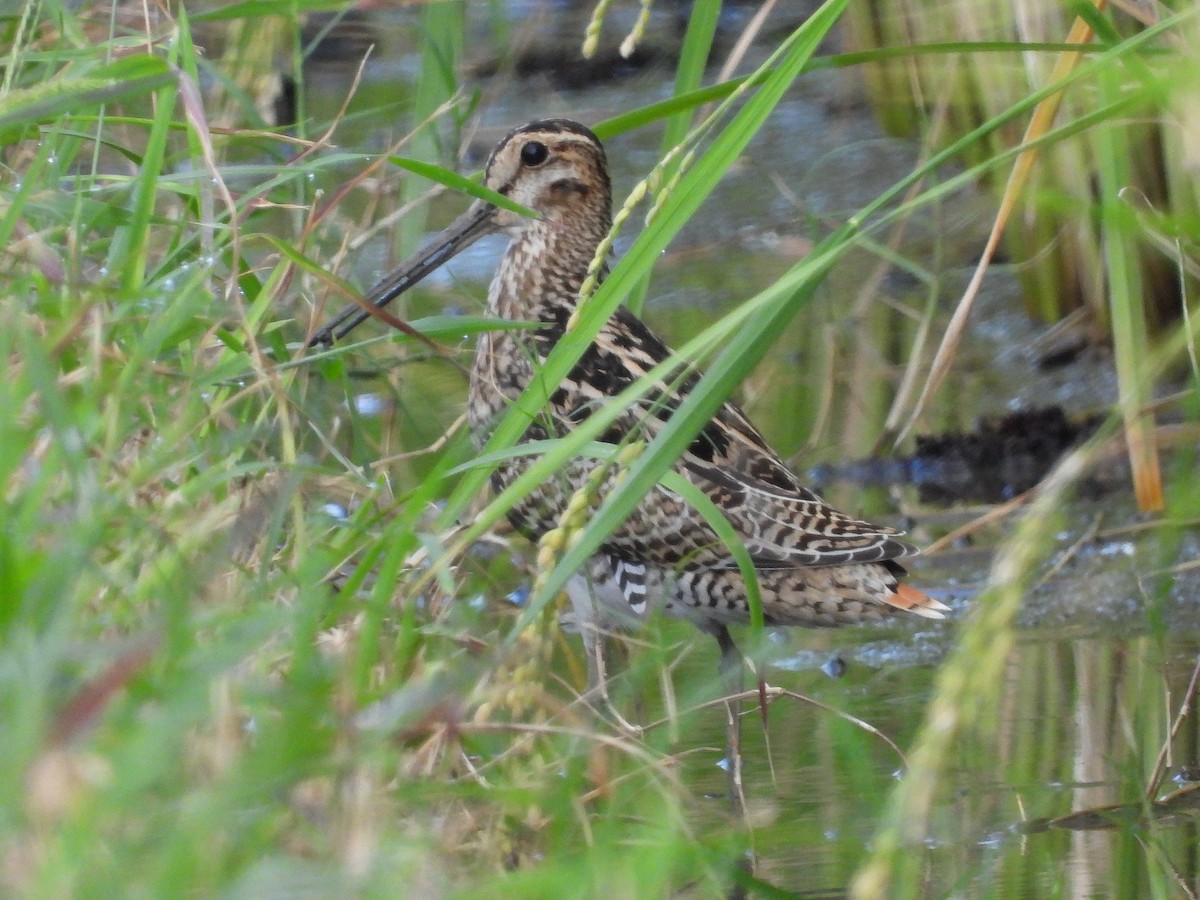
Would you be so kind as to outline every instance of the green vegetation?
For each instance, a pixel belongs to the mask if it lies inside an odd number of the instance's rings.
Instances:
[[[469,348],[459,341],[498,323],[431,313],[417,297],[397,312],[413,330],[317,353],[302,350],[306,332],[353,296],[351,261],[381,221],[403,254],[424,230],[408,208],[429,185],[388,163],[397,154],[446,163],[478,100],[463,83],[464,9],[434,2],[412,20],[429,33],[411,97],[368,83],[326,115],[299,85],[295,129],[270,128],[257,107],[278,65],[298,71],[314,47],[298,16],[341,3],[245,3],[208,12],[43,2],[0,16],[4,51],[0,98],[0,357],[0,829],[0,895],[327,895],[606,896],[725,895],[736,882],[754,891],[855,886],[863,897],[1006,893],[1027,882],[1048,894],[1065,891],[1062,858],[1079,850],[1059,831],[982,846],[975,831],[1101,803],[1048,785],[1115,779],[1103,802],[1132,804],[1133,816],[1097,867],[1127,895],[1169,896],[1200,867],[1186,828],[1151,817],[1165,771],[1157,760],[1191,671],[1165,608],[1200,502],[1192,452],[1165,465],[1167,514],[1149,539],[1158,569],[1144,580],[1145,636],[1088,642],[1069,660],[1056,644],[1019,644],[1015,615],[1053,548],[1063,503],[1117,424],[1063,464],[1001,552],[944,665],[855,671],[837,683],[811,670],[775,673],[769,730],[747,725],[749,821],[732,823],[721,800],[722,711],[715,705],[715,652],[682,626],[658,623],[629,650],[615,704],[647,730],[633,738],[574,702],[584,679],[577,644],[554,626],[558,590],[722,401],[743,382],[848,253],[896,258],[880,234],[984,175],[1002,181],[1018,154],[1011,139],[992,145],[1067,84],[1088,98],[1036,139],[1046,148],[1093,135],[1106,205],[1071,210],[1106,238],[1096,264],[1111,274],[1110,317],[1127,388],[1124,417],[1148,447],[1157,439],[1144,407],[1163,371],[1181,372],[1190,389],[1177,414],[1196,421],[1195,324],[1164,315],[1153,339],[1129,245],[1168,247],[1182,293],[1190,297],[1200,237],[1193,209],[1114,208],[1139,149],[1115,127],[1128,115],[1185,109],[1195,95],[1174,80],[1176,37],[1196,30],[1188,12],[1121,37],[1096,20],[1096,48],[1057,82],[1021,91],[929,149],[912,174],[830,232],[763,290],[677,345],[708,374],[657,441],[621,455],[628,477],[571,538],[538,553],[502,527],[505,509],[604,430],[603,412],[567,440],[551,442],[523,479],[499,497],[487,496],[488,463],[508,451],[542,398],[525,396],[480,453],[457,421]],[[548,384],[565,374],[618,303],[643,296],[655,263],[808,70],[891,60],[965,57],[981,68],[1019,45],[954,46],[815,58],[818,45],[852,3],[830,0],[801,28],[775,36],[771,56],[749,76],[700,89],[718,18],[698,15],[684,38],[672,100],[628,110],[596,128],[604,138],[665,121],[664,153],[617,219],[652,214],[545,365]],[[1081,768],[1053,736],[1073,716],[1103,722]],[[388,138],[368,155],[339,136],[360,122]],[[869,721],[887,740],[795,695],[818,690],[832,707]],[[882,639],[873,634],[805,638],[825,650]],[[1174,739],[1184,757],[1199,743],[1195,715]],[[1170,175],[1178,191],[1195,188],[1195,163]],[[997,714],[1015,703],[1039,704],[1040,718]],[[928,357],[919,343],[900,352],[923,375]],[[1020,790],[1020,804],[978,787],[986,782]],[[937,311],[932,298],[912,334],[928,334]],[[503,598],[520,583],[535,586],[519,605]],[[742,871],[749,851],[766,861],[754,877]],[[911,411],[902,391],[888,425]]]

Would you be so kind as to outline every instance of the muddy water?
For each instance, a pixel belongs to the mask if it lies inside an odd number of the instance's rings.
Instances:
[[[1022,823],[1139,798],[1164,738],[1163,716],[1182,696],[1200,645],[1200,573],[1186,562],[1200,557],[1196,532],[1145,528],[1129,502],[1125,474],[1118,462],[1108,467],[1062,512],[1044,576],[1026,598],[1019,641],[1005,671],[1001,707],[984,736],[967,746],[940,795],[929,837],[931,896],[1139,896],[1167,870],[1197,889],[1196,823],[1078,830],[1055,826],[1027,833]],[[915,317],[936,302],[935,336],[964,285],[988,224],[988,200],[967,190],[909,219],[902,234],[881,234],[902,264],[888,265],[868,247],[849,254],[743,387],[741,400],[770,441],[838,505],[886,521],[906,522],[916,543],[926,545],[985,511],[982,505],[930,505],[912,485],[846,482],[846,461],[870,456],[916,331]],[[664,256],[648,299],[646,319],[675,344],[766,285],[804,254],[812,241],[911,170],[919,148],[881,133],[857,94],[853,73],[819,73],[802,79],[713,197]],[[902,762],[883,742],[822,709],[791,700],[772,707],[769,739],[747,726],[747,792],[756,817],[763,878],[788,889],[838,892],[861,862]],[[763,652],[769,681],[870,722],[904,748],[916,733],[939,664],[955,640],[952,621],[903,627],[775,634]],[[1043,368],[1045,330],[1020,312],[1015,279],[1000,266],[991,273],[953,379],[924,420],[930,430],[969,429],[978,417],[1056,403],[1074,417],[1103,408],[1116,394],[1111,362],[1104,350],[1086,349],[1064,366]],[[462,168],[476,169],[497,136],[526,119],[566,114],[588,123],[666,95],[676,23],[669,12],[657,12],[649,47],[663,61],[580,86],[551,68],[523,77],[497,75],[470,84],[481,93],[475,140]],[[412,91],[418,65],[417,14],[394,10],[366,21],[380,45],[366,70],[353,122],[338,133],[342,147],[380,148],[384,134],[401,134],[394,111],[373,118],[370,109]],[[414,363],[363,390],[391,405],[397,451],[425,446],[457,415],[454,404],[428,402],[466,391],[462,373],[440,363]],[[917,583],[965,615],[986,581],[994,548],[1009,530],[1002,524],[979,531],[915,566]],[[411,300],[406,315],[478,310],[502,242],[490,241],[463,255]],[[510,9],[511,42],[535,46],[553,41],[568,55],[577,44],[581,23],[554,5],[556,16],[525,17]],[[659,136],[649,130],[608,142],[618,198],[654,163]],[[313,115],[331,114],[351,83],[349,66],[316,61],[305,74]],[[685,757],[696,790],[720,798],[725,782],[717,751]],[[394,260],[394,249],[381,238],[364,247],[355,273],[365,287]],[[1169,767],[1196,766],[1200,716],[1191,715],[1173,745]],[[701,645],[679,672],[703,697],[716,658],[711,648]],[[686,719],[688,742],[720,748],[722,721],[710,711]],[[487,68],[492,34],[483,20],[473,22],[471,64]],[[458,210],[460,200],[435,204],[431,229]],[[744,19],[735,11],[722,26],[726,47]],[[728,809],[714,798],[711,825],[720,828]],[[665,638],[686,640],[689,632],[665,625]]]

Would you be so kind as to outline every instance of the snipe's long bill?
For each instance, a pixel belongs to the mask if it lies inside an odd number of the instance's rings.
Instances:
[[[417,284],[479,238],[497,230],[493,214],[497,208],[482,202],[477,202],[433,240],[426,248],[389,274],[370,291],[363,307],[355,305],[346,308],[310,338],[308,346],[328,346],[344,337],[372,316],[367,307],[383,308],[405,292]]]
[[[605,151],[591,130],[570,120],[552,119],[520,126],[500,141],[486,163],[485,184],[539,213],[536,221],[478,201],[427,248],[380,283],[369,295],[369,301],[382,307],[485,233],[505,230],[511,239],[487,295],[490,316],[541,324],[537,329],[488,332],[478,339],[468,393],[468,419],[481,438],[525,388],[565,330],[593,255],[611,225],[611,190]],[[917,553],[892,530],[837,512],[799,483],[738,407],[727,402],[675,463],[675,470],[707,495],[728,518],[754,560],[766,621],[775,625],[832,626],[885,619],[901,613],[941,619],[947,607],[901,581],[905,573],[900,561]],[[628,624],[654,610],[690,621],[719,639],[726,663],[736,656],[726,625],[749,621],[745,585],[732,555],[703,518],[675,493],[659,486],[652,489],[569,586],[576,622],[585,636],[591,673],[596,678],[598,629]],[[637,318],[622,308],[607,322],[574,369],[552,394],[548,414],[528,429],[524,441],[567,434],[672,352]],[[570,498],[602,461],[578,458],[509,512],[512,524],[534,539],[558,525]],[[617,445],[631,438],[652,439],[698,381],[694,374],[675,384],[662,384],[613,423],[601,439]],[[342,338],[369,315],[354,306],[313,337],[314,344]],[[495,489],[507,487],[530,461],[523,457],[502,463],[491,476]],[[602,483],[602,496],[614,486],[611,471]]]

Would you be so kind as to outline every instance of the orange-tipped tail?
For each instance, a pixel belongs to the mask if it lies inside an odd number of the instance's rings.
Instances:
[[[928,596],[916,588],[906,584],[900,584],[892,594],[885,599],[886,603],[898,609],[928,618],[937,619],[945,618],[945,613],[950,611],[950,607]]]

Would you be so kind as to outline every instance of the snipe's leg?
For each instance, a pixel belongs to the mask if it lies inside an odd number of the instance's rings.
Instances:
[[[727,723],[726,753],[727,771],[729,779],[731,804],[735,815],[742,818],[745,813],[745,799],[742,776],[741,731],[741,700],[737,699],[743,690],[744,672],[744,661],[726,626],[722,624],[712,624],[709,629],[717,640],[720,650],[719,670],[726,699]]]
[[[598,606],[600,602],[594,595],[597,585],[589,578],[577,577],[568,582],[567,592],[572,608],[569,619],[580,635],[583,643],[587,667],[587,689],[585,697],[598,697],[604,710],[622,730],[631,735],[639,735],[643,732],[640,727],[629,722],[618,712],[611,699],[608,689],[608,678],[605,651],[606,633],[601,623],[602,617],[599,613]]]
[[[641,727],[626,720],[615,707],[608,692],[608,680],[605,656],[605,636],[594,623],[588,623],[581,628],[588,669],[588,696],[598,696],[605,710],[621,730],[632,736],[640,736],[643,731]]]
[[[732,813],[744,822],[746,813],[746,804],[742,778],[741,729],[741,702],[738,698],[742,691],[743,681],[744,658],[736,646],[726,626],[722,624],[712,624],[708,629],[717,640],[721,653],[719,668],[726,697],[727,723],[726,758],[728,765],[729,790]],[[756,856],[752,849],[736,862],[737,867],[749,876],[754,876],[757,868]],[[740,885],[735,885],[729,897],[742,898],[748,896]]]

